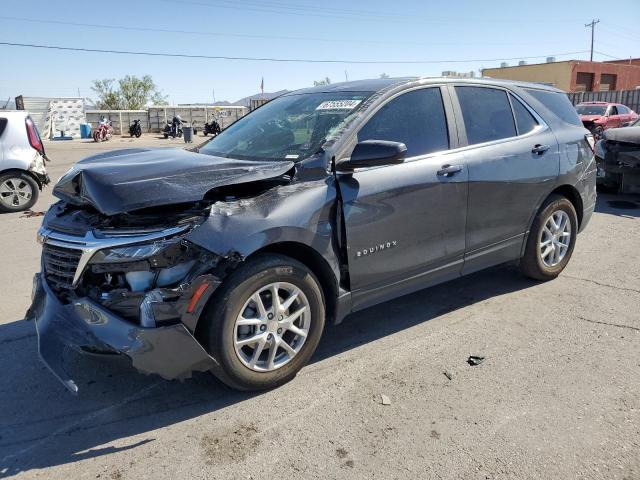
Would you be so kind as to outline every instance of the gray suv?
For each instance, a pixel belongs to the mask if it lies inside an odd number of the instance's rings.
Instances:
[[[326,323],[338,323],[349,313],[495,265],[518,260],[523,274],[538,280],[551,280],[560,274],[572,255],[578,232],[585,228],[594,210],[596,175],[592,138],[563,92],[540,85],[484,79],[475,80],[404,78],[357,81],[296,91],[276,98],[235,123],[196,151],[135,149],[100,154],[80,161],[60,179],[53,192],[61,200],[51,207],[38,234],[43,247],[42,272],[36,275],[30,316],[36,320],[41,358],[71,391],[78,391],[64,364],[64,349],[128,356],[137,370],[171,379],[188,377],[195,371],[211,371],[234,389],[255,390],[275,387],[293,378],[313,355]]]

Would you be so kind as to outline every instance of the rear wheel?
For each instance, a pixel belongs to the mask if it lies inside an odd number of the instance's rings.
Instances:
[[[19,172],[8,172],[0,176],[0,211],[5,213],[22,211],[30,208],[36,203],[39,193],[39,187],[35,180],[27,173]]]
[[[317,280],[311,271],[302,264],[288,257],[279,255],[265,255],[251,260],[228,277],[215,295],[200,321],[205,321],[202,338],[207,349],[220,364],[213,373],[230,387],[242,390],[262,390],[277,387],[292,379],[308,361],[318,345],[324,327],[325,317],[324,300]]]
[[[575,245],[578,230],[577,217],[573,204],[565,197],[558,195],[552,195],[544,203],[535,218],[528,237],[524,255],[520,262],[520,269],[524,275],[539,280],[550,280],[556,278],[566,266],[570,259]]]

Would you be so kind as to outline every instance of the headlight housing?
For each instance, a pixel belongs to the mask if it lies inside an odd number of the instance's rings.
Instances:
[[[129,262],[149,259],[156,256],[162,252],[169,249],[175,248],[181,243],[181,239],[172,239],[168,240],[162,240],[151,243],[132,245],[110,248],[98,251],[93,257],[91,261],[92,264],[97,264]]]

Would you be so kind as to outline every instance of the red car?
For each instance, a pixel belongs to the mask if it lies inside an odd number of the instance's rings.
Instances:
[[[615,103],[603,102],[585,102],[577,105],[576,109],[584,126],[598,137],[605,129],[625,126],[638,119],[638,114],[624,105]]]

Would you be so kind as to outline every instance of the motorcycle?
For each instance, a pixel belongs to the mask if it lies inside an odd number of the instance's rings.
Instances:
[[[221,132],[221,128],[218,122],[213,118],[209,122],[204,124],[203,132],[204,136],[206,136],[210,133],[215,136]]]
[[[139,138],[141,136],[142,132],[140,121],[139,119],[132,122],[134,123],[130,125],[129,129],[129,133],[131,137],[136,136],[134,137]]]
[[[108,140],[113,136],[114,131],[111,125],[111,121],[104,118],[96,128],[93,133],[93,138],[95,142],[100,142]]]
[[[178,115],[172,119],[172,122],[168,122],[164,128],[163,133],[165,139],[167,139],[169,136],[181,138],[183,134],[182,125],[182,120]]]

